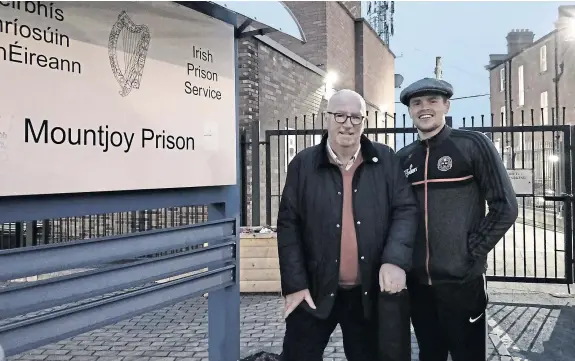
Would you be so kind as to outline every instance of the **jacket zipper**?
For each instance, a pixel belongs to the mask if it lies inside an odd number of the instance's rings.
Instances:
[[[354,226],[356,235],[357,247],[358,276],[361,283],[362,278],[361,261],[361,255],[360,244],[359,239],[360,239],[358,226],[357,228],[356,214],[355,209],[356,211],[355,203],[356,199],[355,192],[357,185],[357,178],[361,170],[364,165],[363,160],[362,163],[358,165],[356,169],[352,178],[351,190],[352,194],[351,193],[352,203],[352,213],[354,221]]]
[[[427,183],[428,177],[428,166],[430,151],[429,144],[427,144],[426,150],[426,154],[424,172],[424,205],[425,227],[426,249],[426,268],[428,279],[428,284],[431,286],[432,282],[429,270],[430,252],[429,238],[428,231],[428,181]]]

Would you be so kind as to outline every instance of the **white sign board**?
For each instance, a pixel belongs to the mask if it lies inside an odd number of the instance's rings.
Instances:
[[[236,184],[236,121],[234,31],[232,26],[171,2],[0,2],[0,100],[0,196],[193,187]]]
[[[514,189],[515,193],[521,195],[530,195],[534,194],[533,175],[533,170],[529,169],[508,169],[507,171]]]

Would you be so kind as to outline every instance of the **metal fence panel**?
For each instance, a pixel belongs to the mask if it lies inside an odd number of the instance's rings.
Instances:
[[[511,112],[508,120],[496,115],[464,118],[460,121],[446,119],[454,128],[471,129],[483,132],[492,139],[508,171],[532,170],[534,190],[531,194],[518,194],[517,198],[520,208],[518,221],[490,255],[488,266],[488,278],[492,280],[530,282],[573,283],[573,218],[572,214],[573,164],[572,127],[565,117],[566,111],[564,107],[560,113],[551,108],[550,124],[540,124],[539,118],[535,116],[540,110]],[[266,129],[262,150],[265,154],[265,221],[267,226],[274,228],[289,161],[301,150],[318,144],[321,136],[327,129],[327,119],[321,114],[317,117],[301,118],[277,122],[273,129]],[[373,141],[384,143],[397,150],[417,140],[418,132],[406,115],[386,114],[381,115],[369,113],[364,126],[364,133]]]

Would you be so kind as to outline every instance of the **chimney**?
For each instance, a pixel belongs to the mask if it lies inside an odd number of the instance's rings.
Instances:
[[[558,19],[555,23],[556,29],[560,29],[564,28],[568,26],[572,26],[573,22],[575,22],[575,5],[563,5],[558,7]]]
[[[489,70],[497,66],[502,63],[508,58],[508,54],[490,54],[489,57],[489,64],[484,67],[488,70]]]
[[[559,15],[559,19],[568,18],[575,18],[575,5],[561,5],[563,6],[559,6],[558,11]]]
[[[508,33],[507,38],[508,55],[514,55],[518,53],[524,49],[532,45],[534,41],[534,33],[527,29],[515,29]]]

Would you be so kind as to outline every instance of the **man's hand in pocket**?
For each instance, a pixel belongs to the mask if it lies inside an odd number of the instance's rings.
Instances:
[[[306,289],[287,295],[285,298],[285,305],[284,318],[287,318],[297,307],[301,302],[305,300],[312,309],[316,309],[315,305],[308,289]]]

